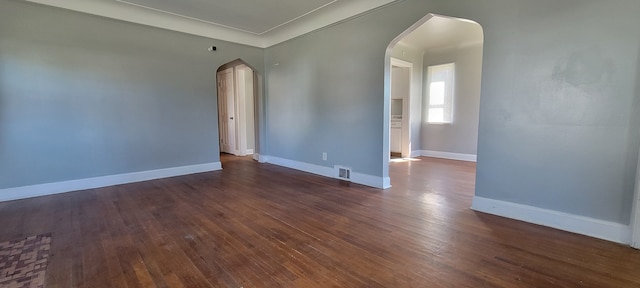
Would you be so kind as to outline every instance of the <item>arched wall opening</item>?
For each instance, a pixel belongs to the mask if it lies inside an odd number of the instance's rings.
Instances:
[[[383,175],[385,179],[385,188],[390,188],[392,179],[388,177],[390,163],[417,161],[416,157],[433,157],[476,162],[483,48],[484,37],[482,27],[475,21],[432,14],[428,14],[395,38],[388,46],[385,56],[385,99],[383,148]],[[409,67],[409,81],[397,76],[398,72],[406,74],[405,67]],[[408,88],[400,89],[396,86],[407,84]]]
[[[220,153],[225,153],[240,156],[253,155],[253,159],[260,161],[260,110],[262,106],[262,79],[257,70],[240,58],[219,66],[216,72],[217,99],[218,105],[218,125]]]

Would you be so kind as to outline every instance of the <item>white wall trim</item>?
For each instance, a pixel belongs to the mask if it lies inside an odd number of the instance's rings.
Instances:
[[[386,185],[384,177],[374,176],[371,175],[354,172],[352,172],[351,177],[351,182],[368,186],[381,189],[385,189],[390,188],[386,186]]]
[[[334,24],[342,21],[346,21],[352,18],[386,6],[398,1],[399,0],[352,0],[350,1],[336,1],[334,5],[325,6],[323,9],[295,20],[288,23],[261,35],[263,38],[262,48],[266,48],[288,40]]]
[[[268,156],[257,153],[252,157],[260,163],[267,163],[269,162],[269,158]]]
[[[388,189],[392,187],[391,182],[391,181],[390,177],[384,177],[383,180],[383,184],[382,189]]]
[[[62,193],[117,185],[170,177],[220,170],[222,169],[221,162],[209,163],[161,169],[105,176],[50,183],[26,186],[12,188],[0,189],[0,202]]]
[[[323,176],[333,178],[334,172],[334,167],[327,167],[308,163],[291,160],[277,157],[269,156],[267,163],[285,167],[306,172]]]
[[[191,34],[262,48],[268,47],[310,32],[359,15],[390,4],[398,0],[362,0],[338,1],[302,17],[282,24],[261,34],[253,33],[215,23],[201,20],[138,5],[132,5],[125,1],[106,0],[102,1],[68,0],[63,1],[55,0],[27,0],[27,1],[120,20]]]
[[[438,151],[426,150],[422,150],[420,155],[427,157],[441,158],[445,159],[456,160],[474,162],[478,161],[477,160],[477,155],[470,154],[466,154],[447,152]]]
[[[423,155],[422,151],[418,150],[416,151],[412,151],[410,155],[411,158],[420,157],[418,156],[423,156],[422,153]]]
[[[391,66],[394,66],[408,68],[413,68],[413,63],[400,59],[399,58],[391,57],[390,60]]]
[[[619,223],[592,218],[571,214],[525,205],[491,199],[475,196],[471,209],[477,211],[519,220],[584,235],[619,243],[624,244],[629,244],[631,237],[630,226],[624,225]]]
[[[401,153],[402,157],[411,157],[411,142],[412,137],[411,120],[411,103],[415,95],[413,79],[414,74],[413,63],[392,57],[390,59],[390,68],[389,73],[391,80],[391,87],[393,87],[393,67],[405,68],[409,69],[409,79],[408,95],[403,95],[403,115],[401,133]]]
[[[336,178],[334,174],[334,168],[307,163],[276,157],[270,156],[267,159],[267,163],[285,167],[310,173],[331,178]],[[351,182],[381,189],[386,189],[390,187],[390,179],[382,177],[359,173],[352,171],[351,176]]]
[[[161,12],[126,4],[116,1],[97,1],[75,0],[55,1],[57,0],[26,0],[32,2],[100,16],[145,25],[196,35],[258,47],[263,48],[263,40],[260,36],[213,24],[168,14]]]

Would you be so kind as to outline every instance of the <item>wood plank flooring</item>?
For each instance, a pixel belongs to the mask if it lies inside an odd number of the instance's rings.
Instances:
[[[422,287],[640,287],[640,252],[625,246],[530,224],[475,212],[469,209],[474,189],[475,165],[471,163],[427,158],[391,164],[392,188],[384,191],[312,175],[268,164],[260,164],[247,158],[223,156],[224,170],[37,198],[0,203],[0,242],[43,233],[52,233],[52,249],[47,275],[47,287]]]

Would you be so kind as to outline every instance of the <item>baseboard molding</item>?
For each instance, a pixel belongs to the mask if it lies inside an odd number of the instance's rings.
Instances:
[[[150,180],[191,174],[211,171],[222,170],[221,162],[210,163],[193,165],[161,169],[129,173],[96,177],[58,182],[34,185],[11,188],[0,189],[0,202],[29,198],[57,194],[81,190],[91,189],[116,185],[145,181]]]
[[[477,211],[514,219],[571,232],[623,244],[629,244],[631,239],[631,231],[629,226],[614,222],[607,221],[566,213],[525,205],[485,198],[475,196],[471,209]]]
[[[390,184],[389,186],[385,181],[384,177],[374,176],[371,175],[354,172],[352,172],[351,177],[351,182],[357,183],[360,184],[371,187],[382,189],[386,189],[390,188]]]
[[[334,167],[327,167],[308,163],[291,160],[277,157],[269,156],[267,163],[285,167],[306,172],[323,176],[333,178],[334,171]]]
[[[254,154],[254,159],[258,161],[260,163],[268,163],[269,158],[268,157],[268,156],[260,154]]]
[[[392,187],[391,182],[391,181],[390,177],[384,177],[383,180],[383,184],[382,189],[388,189]]]
[[[272,164],[285,167],[310,173],[330,178],[334,178],[334,167],[328,167],[297,161],[276,157],[268,156],[266,162]],[[374,176],[366,174],[359,173],[352,171],[351,176],[351,182],[381,189],[386,189],[390,187],[390,180],[383,177]]]
[[[421,156],[439,158],[454,160],[473,162],[477,162],[477,155],[470,154],[466,154],[447,152],[438,151],[426,150],[422,150],[421,152]]]
[[[418,150],[417,151],[413,151],[410,153],[410,157],[413,158],[421,156],[423,156],[422,153],[423,155],[422,151]]]
[[[237,156],[245,156],[254,155],[254,149],[247,149],[245,150],[236,150],[237,153],[230,153]]]

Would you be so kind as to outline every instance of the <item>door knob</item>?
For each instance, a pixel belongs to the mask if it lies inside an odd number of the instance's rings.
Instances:
[[[230,117],[230,120],[233,120],[233,117]]]

